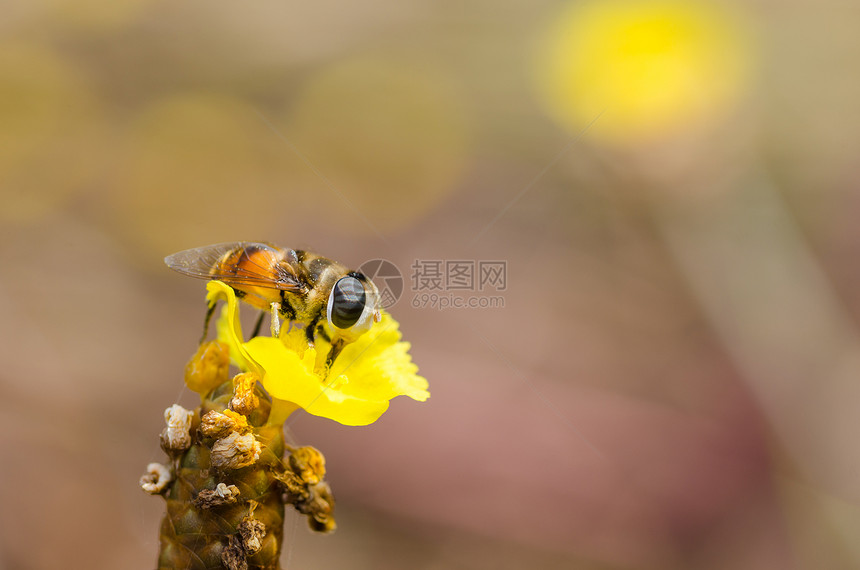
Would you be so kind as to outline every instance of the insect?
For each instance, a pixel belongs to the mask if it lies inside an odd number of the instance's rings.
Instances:
[[[309,347],[319,337],[332,344],[325,362],[327,370],[347,344],[355,341],[381,319],[379,290],[367,277],[337,262],[310,252],[278,247],[268,243],[256,242],[234,242],[207,246],[180,251],[164,258],[168,267],[180,273],[198,278],[223,281],[235,291],[237,298],[262,311],[252,336],[257,336],[265,312],[271,312],[272,336],[278,336],[281,318],[305,329]],[[208,326],[216,305],[210,304],[204,326],[203,340],[207,336]]]

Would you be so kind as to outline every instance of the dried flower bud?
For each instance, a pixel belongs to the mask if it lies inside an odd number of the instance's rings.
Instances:
[[[170,472],[167,467],[158,463],[150,463],[147,467],[147,473],[140,478],[140,484],[142,489],[149,494],[157,494],[161,493],[172,479]]]
[[[214,340],[200,344],[196,352],[186,365],[184,378],[187,386],[192,390],[201,394],[205,394],[228,379],[229,365],[229,348],[227,344]]]
[[[311,493],[310,501],[306,505],[306,512],[309,516],[308,521],[311,529],[316,532],[325,533],[333,532],[336,528],[336,524],[333,517],[334,499],[328,484],[324,482],[316,485],[310,489]]]
[[[201,418],[200,431],[204,436],[215,438],[220,438],[233,430],[235,423],[233,419],[219,412],[213,410],[208,412]]]
[[[211,463],[214,467],[221,469],[238,469],[253,464],[259,457],[261,450],[261,446],[252,433],[243,435],[233,432],[226,436],[216,441],[212,448]]]
[[[248,570],[247,558],[240,538],[236,535],[231,535],[227,546],[222,550],[221,559],[223,567],[229,570]]]
[[[285,470],[284,472],[278,473],[273,473],[273,475],[282,485],[285,493],[284,502],[288,504],[294,504],[308,499],[309,495],[306,483],[291,471]]]
[[[193,501],[194,506],[201,509],[208,509],[236,503],[240,492],[237,486],[233,485],[228,486],[223,482],[218,484],[214,490],[206,489],[202,490]]]
[[[327,517],[321,520],[316,517],[309,517],[308,522],[309,526],[312,531],[323,534],[333,533],[338,528],[333,517]]]
[[[200,431],[206,436],[218,439],[225,436],[231,432],[237,432],[241,434],[250,433],[251,427],[248,425],[246,417],[231,410],[226,410],[222,413],[213,410],[206,413],[201,419]]]
[[[252,517],[246,517],[238,526],[237,530],[241,538],[241,541],[245,551],[249,555],[256,554],[262,547],[262,540],[266,533],[266,528],[264,523]]]
[[[308,516],[308,522],[311,529],[316,532],[327,533],[334,531],[336,526],[333,516],[334,504],[334,499],[328,484],[323,481],[315,485],[305,486],[300,493],[290,493],[289,488],[285,497],[285,502],[294,504],[297,511]]]
[[[164,415],[167,426],[162,432],[161,437],[161,442],[163,449],[169,453],[183,451],[189,448],[191,444],[190,428],[194,414],[195,413],[175,404],[165,410]]]
[[[296,449],[292,452],[289,458],[289,464],[292,470],[306,483],[310,485],[318,484],[325,477],[325,459],[321,452],[312,446],[304,446]]]
[[[234,392],[230,404],[231,409],[241,414],[248,415],[259,406],[259,399],[254,392],[256,385],[259,380],[259,375],[253,372],[244,372],[236,375],[233,379]]]

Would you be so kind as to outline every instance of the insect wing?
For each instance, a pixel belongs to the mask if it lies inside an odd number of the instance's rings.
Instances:
[[[170,255],[164,258],[165,264],[171,269],[183,274],[199,278],[211,279],[212,270],[221,260],[226,253],[233,251],[244,246],[243,242],[232,242],[194,248],[181,251]]]
[[[164,260],[168,267],[180,273],[197,278],[221,280],[228,284],[254,286],[300,292],[303,288],[293,271],[276,262],[282,258],[282,252],[269,244],[253,242],[231,242],[184,250],[168,256]],[[222,262],[228,254],[237,254],[239,263],[224,267]],[[261,255],[265,257],[266,263],[256,259]]]

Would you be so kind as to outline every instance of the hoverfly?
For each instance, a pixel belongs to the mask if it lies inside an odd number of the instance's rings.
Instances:
[[[223,281],[235,291],[237,298],[262,311],[252,336],[257,336],[265,312],[271,312],[273,336],[278,336],[280,323],[279,318],[305,328],[308,343],[311,347],[318,336],[332,344],[325,363],[327,371],[345,345],[355,341],[380,319],[380,297],[377,287],[363,274],[349,269],[340,263],[310,252],[278,247],[268,243],[250,242],[233,242],[188,249],[166,257],[165,262],[169,268],[192,277]],[[207,336],[208,325],[215,308],[213,303],[208,309],[204,326],[203,339]]]

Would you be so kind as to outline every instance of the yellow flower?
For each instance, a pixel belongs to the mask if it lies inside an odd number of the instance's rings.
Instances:
[[[636,143],[717,121],[733,107],[748,86],[753,52],[742,14],[724,5],[704,0],[588,0],[572,3],[556,18],[544,37],[538,65],[538,78],[541,95],[550,115],[575,133],[596,119],[588,134],[611,142]]]
[[[233,363],[243,371],[258,373],[264,387],[274,400],[272,424],[282,422],[293,408],[300,407],[314,415],[325,417],[346,425],[367,425],[379,418],[388,408],[389,400],[400,394],[424,402],[429,396],[427,380],[417,374],[417,366],[412,362],[408,352],[410,345],[402,341],[397,322],[383,311],[382,319],[356,341],[346,346],[339,355],[325,379],[320,376],[321,364],[328,353],[329,344],[318,337],[315,347],[310,348],[300,341],[305,331],[286,322],[280,338],[258,336],[244,343],[238,312],[238,302],[232,288],[219,281],[209,281],[207,299],[211,303],[224,299],[226,304],[217,323],[218,339],[228,345]]]

